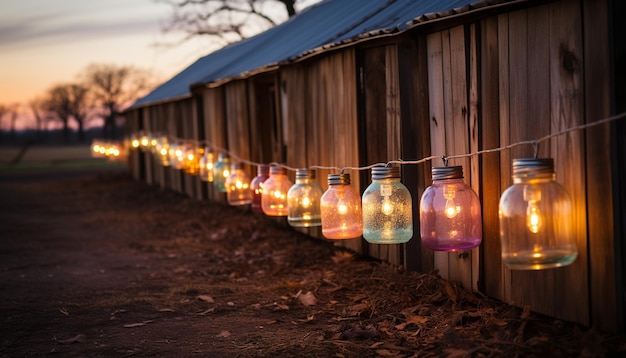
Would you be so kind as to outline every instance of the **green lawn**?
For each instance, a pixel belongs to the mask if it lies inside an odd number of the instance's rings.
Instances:
[[[29,146],[16,163],[14,162],[22,150],[22,147],[0,147],[0,173],[14,172],[25,170],[58,169],[111,169],[120,170],[126,168],[126,163],[112,162],[104,158],[93,158],[91,155],[91,150],[89,145],[71,146]]]

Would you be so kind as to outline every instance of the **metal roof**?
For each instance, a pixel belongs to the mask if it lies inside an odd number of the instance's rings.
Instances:
[[[169,101],[190,96],[190,86],[217,84],[236,78],[245,76],[296,60],[301,57],[356,40],[397,33],[429,20],[447,16],[472,9],[472,2],[476,8],[486,6],[491,3],[500,3],[507,0],[478,1],[470,0],[325,0],[306,9],[286,22],[255,36],[227,46],[199,59],[177,75],[159,86],[146,96],[136,101],[131,108]]]

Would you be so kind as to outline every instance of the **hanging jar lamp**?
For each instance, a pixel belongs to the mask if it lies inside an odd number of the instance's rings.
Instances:
[[[212,151],[205,147],[203,154],[199,160],[199,176],[202,181],[209,182],[213,182],[214,178],[214,172],[213,168],[214,164],[214,155]]]
[[[437,251],[456,251],[469,250],[479,246],[482,240],[482,219],[480,202],[476,194],[463,180],[463,166],[458,166],[432,167],[432,185],[425,190],[420,200],[420,230],[422,242],[427,248]]]
[[[161,136],[158,140],[157,147],[156,147],[158,155],[162,165],[166,167],[171,165],[170,164],[170,156],[169,152],[170,148],[168,141],[168,138],[165,136]]]
[[[262,209],[265,214],[269,216],[288,216],[288,205],[287,194],[292,185],[293,185],[287,176],[283,167],[278,165],[272,165],[270,168],[270,177],[263,183],[262,202]]]
[[[140,133],[138,132],[136,132],[132,134],[130,138],[130,147],[133,149],[138,149],[140,146]]]
[[[262,204],[262,195],[264,183],[269,177],[270,166],[262,164],[257,167],[257,175],[251,181],[250,186],[252,193],[251,209],[257,212],[263,213]]]
[[[213,185],[216,190],[221,192],[225,192],[227,191],[225,183],[227,177],[230,176],[231,170],[231,162],[229,156],[224,153],[220,153],[217,163],[214,166],[214,181]]]
[[[350,183],[350,175],[346,173],[328,174],[328,190],[322,195],[320,204],[321,208],[321,214],[322,232],[323,236],[329,239],[346,239],[357,238],[361,236],[363,232],[363,220],[361,208],[361,197],[353,188]]]
[[[151,141],[150,134],[147,132],[142,131],[139,138],[139,146],[142,151],[148,151],[150,146]]]
[[[184,141],[180,140],[177,140],[176,146],[174,148],[173,154],[174,158],[172,162],[175,168],[176,169],[180,170],[184,170],[185,166],[185,156],[186,150]]]
[[[320,201],[323,194],[323,190],[319,184],[315,180],[315,170],[305,169],[296,169],[296,179],[295,184],[288,190],[288,221],[291,226],[296,227],[306,227],[321,226],[321,222]]]
[[[511,269],[520,270],[538,270],[570,265],[576,258],[578,253],[574,228],[573,206],[570,196],[564,187],[556,181],[553,158],[522,158],[513,160],[513,185],[506,189],[501,196],[499,207],[499,216],[502,260],[505,265]]]
[[[393,244],[404,243],[410,240],[413,235],[412,199],[409,191],[400,181],[400,167],[373,167],[372,172],[372,182],[365,190],[362,197],[363,236],[368,242],[376,244]]]
[[[196,144],[192,141],[188,141],[185,146],[184,161],[184,172],[190,175],[198,175],[199,169],[199,149]]]
[[[232,164],[231,169],[231,174],[226,178],[225,185],[227,189],[227,200],[230,206],[238,206],[250,204],[252,199],[252,192],[250,189],[250,179],[240,164]]]

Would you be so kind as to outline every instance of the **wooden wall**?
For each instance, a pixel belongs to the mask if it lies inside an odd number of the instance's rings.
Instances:
[[[561,0],[469,20],[438,29],[416,28],[395,38],[348,47],[283,67],[275,72],[196,91],[191,99],[158,105],[154,111],[137,111],[138,128],[163,127],[171,136],[204,139],[243,158],[262,163],[280,162],[294,168],[316,166],[360,166],[397,159],[414,160],[433,155],[451,156],[500,147],[520,141],[536,139],[558,131],[606,117],[611,113],[611,68],[609,36],[609,1]],[[555,317],[613,331],[624,325],[622,290],[617,281],[622,279],[621,247],[612,210],[620,204],[611,193],[616,168],[623,170],[623,163],[611,162],[611,135],[608,125],[591,130],[574,132],[540,143],[539,156],[555,158],[557,179],[573,196],[579,257],[571,266],[551,270],[523,272],[508,270],[501,262],[497,209],[501,193],[511,184],[511,159],[532,156],[534,150],[529,146],[450,161],[451,165],[463,165],[466,182],[479,194],[483,208],[483,245],[468,252],[438,253],[420,246],[418,203],[423,190],[431,184],[430,167],[443,165],[440,160],[402,168],[403,181],[414,197],[414,238],[406,245],[369,245],[359,238],[339,243],[369,255],[424,272],[437,270],[441,276],[493,297]],[[225,194],[214,191],[211,185],[167,169],[148,178],[197,198],[206,189],[209,200],[225,202]],[[370,181],[370,172],[350,171],[353,185],[362,192]],[[318,182],[327,189],[327,175],[337,170],[317,169]],[[319,229],[307,230],[308,235],[322,237]],[[141,159],[131,155],[131,161],[140,166]],[[246,166],[251,178],[257,168]],[[146,161],[147,172],[154,172]]]
[[[281,71],[281,94],[283,123],[285,129],[286,161],[289,166],[296,168],[310,167],[314,165],[340,167],[356,166],[360,165],[359,156],[357,112],[355,50],[350,48],[343,51],[323,56],[310,63],[287,67]],[[319,184],[326,190],[328,173],[337,173],[339,170],[317,169],[316,173]],[[336,242],[359,252],[362,252],[362,239],[352,239]],[[360,188],[359,173],[350,171],[351,182],[358,191]],[[320,237],[319,231],[313,231],[314,235]]]

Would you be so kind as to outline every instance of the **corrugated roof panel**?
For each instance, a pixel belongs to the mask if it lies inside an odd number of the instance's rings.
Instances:
[[[324,48],[365,37],[377,36],[383,34],[405,30],[412,22],[426,14],[431,14],[471,5],[472,0],[349,0],[327,0],[310,7],[288,21],[253,37],[228,46],[201,58],[186,69],[158,87],[148,95],[138,100],[133,107],[190,96],[190,84],[209,84],[234,78],[273,65],[284,63]]]

